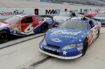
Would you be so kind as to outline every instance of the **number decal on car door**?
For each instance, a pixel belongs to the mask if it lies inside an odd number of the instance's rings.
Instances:
[[[29,33],[33,31],[33,26],[32,25],[34,24],[29,24],[24,31],[25,33]]]

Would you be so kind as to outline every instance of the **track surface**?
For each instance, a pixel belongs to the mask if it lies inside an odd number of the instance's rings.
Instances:
[[[39,52],[38,47],[40,42],[43,38],[43,36],[28,40],[16,44],[16,42],[16,41],[10,42],[8,43],[6,43],[6,45],[12,43],[14,43],[15,42],[15,44],[11,45],[12,46],[6,48],[6,47],[2,49],[0,49],[0,69],[105,69],[105,43],[104,45],[105,41],[105,28],[102,28],[101,31],[100,37],[95,41],[87,51],[86,55],[83,57],[73,60],[62,60],[50,57]],[[18,40],[17,41],[23,41],[22,40],[24,39],[20,39]],[[0,46],[4,46],[2,45],[4,44],[0,45]]]

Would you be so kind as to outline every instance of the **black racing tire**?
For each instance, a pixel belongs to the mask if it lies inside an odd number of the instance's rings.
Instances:
[[[98,30],[97,37],[97,39],[100,35],[100,30]]]
[[[88,48],[88,39],[86,38],[83,43],[82,55],[83,57],[85,55]]]
[[[0,31],[0,44],[8,41],[8,33],[5,31]]]
[[[48,29],[48,24],[46,23],[42,25],[41,29],[41,33],[43,33],[47,31]]]

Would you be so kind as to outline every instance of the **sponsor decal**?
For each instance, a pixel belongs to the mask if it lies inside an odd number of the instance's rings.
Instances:
[[[51,41],[58,42],[63,42],[61,40],[57,38],[54,38],[50,40],[53,40]]]
[[[12,11],[8,12],[10,11],[0,11],[0,15],[3,16],[15,15],[24,14],[24,10],[16,10]]]
[[[34,12],[35,15],[39,15],[39,9],[35,9]]]
[[[0,19],[6,19],[12,16],[17,15],[21,15],[27,14],[31,15],[29,14],[34,14],[34,8],[0,8]]]
[[[22,32],[22,29],[20,25],[17,25],[18,31],[21,32]]]
[[[48,9],[50,10],[46,9],[45,12],[46,15],[51,14],[59,14],[60,13],[60,9]]]
[[[63,55],[67,55],[67,52],[65,51],[63,51]]]
[[[30,24],[25,28],[24,33],[28,33],[32,32],[34,28],[33,27],[32,25],[34,24]]]
[[[69,32],[66,30],[56,30],[58,31],[51,30],[52,34],[51,32],[51,35],[58,35],[62,34],[69,35],[76,35],[80,33],[81,33],[81,31],[75,32],[71,31],[73,32]]]
[[[88,8],[90,9],[82,8],[81,8],[79,12],[80,13],[86,13],[90,11],[99,12],[101,10],[97,8],[98,9],[94,9]]]

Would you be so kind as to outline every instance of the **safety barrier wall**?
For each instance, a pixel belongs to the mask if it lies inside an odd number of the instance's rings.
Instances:
[[[43,9],[39,8],[41,9],[37,8],[0,8],[0,19],[5,19],[15,15],[29,15],[33,14],[40,15],[57,15],[61,12],[64,12],[64,9],[56,9],[58,8],[51,9],[47,9],[41,8]]]

